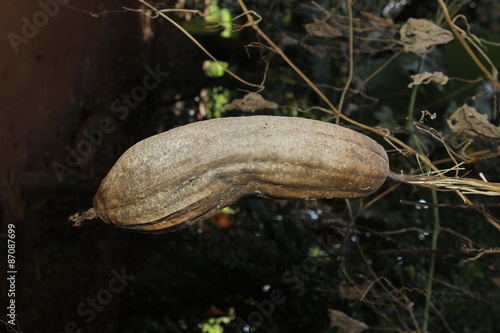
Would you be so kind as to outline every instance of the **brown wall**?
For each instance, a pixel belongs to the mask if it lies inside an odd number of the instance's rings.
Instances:
[[[64,160],[64,148],[73,138],[82,122],[92,127],[93,118],[98,119],[108,111],[110,102],[116,95],[120,84],[127,80],[134,80],[134,71],[142,72],[146,47],[141,24],[141,15],[129,12],[102,14],[94,17],[84,11],[101,12],[118,9],[127,4],[122,1],[90,0],[86,1],[72,0],[65,5],[63,0],[22,1],[5,0],[0,3],[0,150],[2,156],[2,167],[10,167],[20,170],[47,171],[54,160]]]
[[[124,89],[134,85],[143,75],[151,37],[149,23],[145,16],[134,12],[123,12],[122,6],[137,7],[137,2],[90,0],[86,1],[74,0],[55,0],[27,1],[5,0],[0,3],[0,195],[2,205],[2,218],[7,219],[24,219],[26,202],[21,196],[21,191],[34,190],[43,193],[48,188],[66,186],[61,175],[76,174],[98,153],[107,154],[94,148],[74,168],[66,168],[58,174],[54,169],[54,162],[67,167],[68,147],[74,147],[82,140],[81,136],[84,129],[91,130],[99,127],[99,122],[109,114],[110,104]],[[122,11],[113,13],[102,13],[117,9]],[[101,13],[93,16],[88,12]]]

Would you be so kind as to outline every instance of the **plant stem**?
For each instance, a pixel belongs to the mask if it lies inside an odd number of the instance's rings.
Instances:
[[[439,209],[437,206],[433,206],[432,209],[434,220],[431,249],[432,249],[433,253],[431,257],[431,261],[428,273],[428,278],[425,289],[426,289],[426,298],[425,302],[424,315],[421,329],[423,333],[427,332],[428,327],[431,298],[432,293],[433,281],[435,269],[435,251],[437,248],[438,237],[440,229],[440,224]],[[431,191],[432,197],[432,201],[435,205],[438,203],[437,192],[434,190]]]
[[[348,0],[347,7],[348,5],[349,25],[349,70],[348,77],[343,90],[341,96],[338,106],[339,113],[341,114],[344,101],[346,95],[350,85],[351,85],[354,73],[354,57],[353,26],[352,2],[352,0]],[[337,117],[336,122],[338,124],[341,117]]]
[[[416,100],[416,96],[418,91],[419,85],[414,85],[412,89],[408,110],[408,114],[407,119],[408,123],[408,127],[409,131],[414,129],[413,120],[413,114]],[[419,153],[424,154],[424,152],[416,135],[412,133],[410,136],[415,145],[416,149]],[[418,69],[418,73],[420,73],[425,63],[425,57],[421,57]]]
[[[436,258],[435,257],[435,250],[437,249],[438,237],[440,229],[440,224],[439,209],[436,205],[432,207],[433,221],[433,229],[431,245],[431,249],[433,252],[428,273],[428,277],[425,288],[426,290],[426,296],[423,316],[421,332],[426,333],[428,328],[431,300]],[[416,96],[418,91],[418,84],[413,87],[410,99],[408,111],[408,127],[410,130],[414,129],[413,122],[413,113],[416,100]],[[423,155],[425,153],[416,134],[411,134],[411,138],[418,152]],[[437,205],[438,201],[437,192],[431,189],[432,203]],[[425,57],[422,57],[419,64],[418,72],[421,73],[425,61]]]

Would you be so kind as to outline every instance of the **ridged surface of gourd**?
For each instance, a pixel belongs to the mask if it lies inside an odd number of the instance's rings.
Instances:
[[[376,191],[384,182],[389,172],[388,158],[384,149],[371,138],[343,127],[324,122],[300,118],[269,116],[251,116],[245,117],[212,119],[182,126],[146,139],[133,146],[122,155],[102,182],[94,198],[94,207],[99,217],[118,226],[143,231],[172,231],[195,223],[210,217],[226,206],[244,196],[253,195],[274,198],[302,198],[306,199],[363,197]]]

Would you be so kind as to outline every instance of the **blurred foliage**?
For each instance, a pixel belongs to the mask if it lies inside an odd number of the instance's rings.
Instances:
[[[228,209],[230,225],[220,225],[213,219],[201,225],[174,234],[137,236],[137,241],[154,245],[130,271],[145,272],[134,282],[136,296],[124,324],[125,332],[282,332],[337,332],[337,328],[329,328],[328,308],[338,310],[378,331],[419,331],[425,316],[425,288],[432,256],[436,261],[428,324],[429,332],[493,332],[497,326],[495,318],[500,310],[500,286],[496,282],[500,274],[499,254],[486,254],[476,260],[466,261],[480,252],[472,250],[498,248],[498,232],[474,209],[454,208],[464,203],[454,192],[438,192],[438,203],[448,205],[439,209],[440,232],[437,249],[432,250],[431,241],[434,221],[431,190],[403,185],[395,188],[368,208],[363,208],[374,196],[361,200],[330,200],[312,201],[245,198]],[[446,147],[434,137],[408,128],[408,116],[419,121],[422,109],[438,116],[434,119],[426,118],[425,125],[447,134],[446,118],[459,106],[468,103],[489,116],[492,123],[498,124],[498,92],[477,68],[458,41],[438,46],[421,61],[420,55],[402,52],[393,58],[401,48],[398,31],[409,17],[426,18],[448,29],[436,1],[360,1],[353,1],[353,13],[359,29],[355,31],[354,77],[342,110],[350,117],[370,126],[380,126],[393,130],[393,134],[412,147],[418,139],[431,161],[439,161],[449,157]],[[263,17],[259,25],[334,104],[338,103],[349,74],[348,14],[347,1],[255,1],[246,1],[247,6]],[[240,18],[230,23],[223,23],[217,33],[191,32],[235,72],[249,82],[260,83],[265,75],[264,98],[280,105],[280,109],[260,110],[255,114],[285,115],[331,120],[331,116],[315,106],[325,108],[325,104],[290,68],[281,58],[256,42],[263,43],[251,29],[233,29],[246,21]],[[195,87],[209,93],[184,102],[187,109],[199,110],[187,117],[180,111],[177,123],[213,117],[249,115],[238,111],[221,112],[221,107],[234,98],[241,98],[250,88],[222,73],[212,63]],[[449,11],[467,17],[472,33],[491,42],[500,42],[500,4],[496,1],[451,1]],[[206,10],[211,21],[237,17],[241,12],[236,1],[213,1],[206,8],[203,1],[187,1],[184,7]],[[410,114],[411,76],[424,71],[441,71],[454,79],[444,86],[433,83],[419,86]],[[465,171],[482,174],[491,182],[499,182],[499,158],[487,158],[464,165]],[[339,29],[341,35],[334,38],[308,35],[304,25],[323,19]],[[403,156],[385,144],[390,156],[392,170],[410,172],[419,168],[418,159]],[[477,140],[465,144],[465,152],[470,154],[495,147],[494,142]],[[499,44],[485,44],[483,50],[496,66],[500,66]],[[498,204],[496,197],[469,197],[479,204]],[[498,206],[488,209],[494,217],[500,216]],[[389,181],[377,193],[381,193],[396,184]],[[438,166],[444,169],[454,165],[450,161]],[[385,21],[372,21],[367,13]],[[400,199],[420,204],[403,204]],[[453,144],[466,142],[458,137]],[[383,145],[384,139],[373,137]]]

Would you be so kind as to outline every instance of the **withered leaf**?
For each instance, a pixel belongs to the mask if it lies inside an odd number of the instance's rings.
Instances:
[[[429,20],[423,19],[417,19],[411,18],[401,27],[400,31],[401,41],[405,44],[404,47],[405,52],[413,52],[419,54],[424,54],[430,51],[431,47],[438,44],[445,44],[453,40],[453,34],[449,31],[440,27]]]
[[[240,110],[246,112],[253,112],[257,110],[263,109],[267,109],[278,108],[278,104],[265,100],[260,94],[254,93],[249,93],[242,98],[244,99],[236,99],[222,108],[223,111],[230,110]]]
[[[408,89],[416,85],[424,84],[428,84],[431,82],[435,82],[439,84],[443,85],[447,84],[449,78],[441,72],[435,71],[434,73],[426,72],[414,75],[411,75],[413,82],[408,85]]]
[[[500,138],[500,127],[494,125],[489,122],[486,114],[481,114],[473,107],[471,107],[465,104],[457,109],[447,120],[448,125],[453,132],[464,132],[473,135],[478,135],[493,138]]]
[[[330,321],[330,327],[338,327],[338,333],[358,333],[363,331],[369,328],[366,324],[362,322],[352,318],[348,316],[343,312],[331,309],[328,309]]]
[[[347,282],[342,282],[339,287],[339,295],[343,298],[353,300],[359,300],[365,296],[365,295],[373,285],[372,281],[367,280],[357,285],[352,285],[345,283]]]
[[[500,277],[492,277],[491,280],[499,289],[500,287]]]
[[[343,35],[343,33],[338,29],[329,24],[324,20],[315,20],[315,22],[309,23],[305,25],[305,28],[308,34],[312,36],[325,37],[339,37]]]

